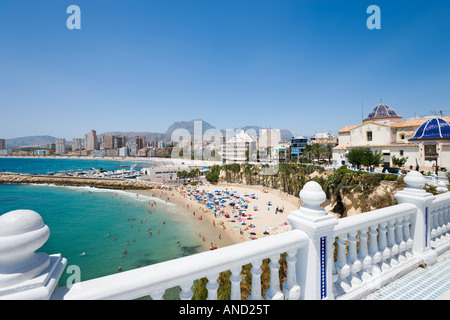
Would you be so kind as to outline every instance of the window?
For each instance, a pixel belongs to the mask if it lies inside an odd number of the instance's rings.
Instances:
[[[403,156],[404,154],[404,150],[400,150],[400,156]]]
[[[372,141],[372,131],[368,131],[367,134],[367,141]]]
[[[400,139],[403,140],[405,139],[405,134],[400,134]]]

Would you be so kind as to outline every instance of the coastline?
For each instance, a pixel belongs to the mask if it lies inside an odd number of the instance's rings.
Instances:
[[[0,156],[0,159],[41,159],[62,159],[85,160],[112,161],[132,162],[145,163],[160,165],[169,164],[179,165],[183,164],[195,166],[211,166],[217,164],[221,165],[222,161],[199,160],[195,160],[176,158],[147,157],[129,157],[131,156],[123,157],[101,157],[85,156],[53,155],[51,156]]]
[[[197,221],[199,228],[199,236],[205,241],[205,246],[209,247],[211,243],[215,246],[222,247],[283,232],[292,229],[287,221],[287,217],[290,212],[298,209],[301,202],[299,198],[278,190],[256,186],[221,183],[216,185],[206,184],[196,186],[170,185],[145,181],[90,178],[79,178],[35,176],[15,174],[0,174],[0,184],[44,184],[60,186],[82,186],[114,190],[119,189],[141,195],[155,197],[173,204]],[[248,198],[248,208],[247,212],[251,215],[249,220],[238,221],[241,217],[236,216],[237,219],[227,218],[222,215],[215,215],[213,210],[198,202],[189,192],[214,192],[215,190],[235,192],[242,197],[246,194],[255,194],[255,199]],[[233,208],[226,206],[223,211],[231,213]],[[277,211],[276,208],[284,208],[283,212]],[[253,210],[253,206],[258,206],[258,211]],[[272,205],[267,205],[270,200]]]
[[[284,232],[291,230],[291,227],[287,220],[289,213],[298,209],[301,201],[299,198],[286,194],[278,190],[267,190],[261,186],[257,186],[221,184],[213,185],[207,184],[194,187],[190,186],[165,186],[147,191],[141,190],[131,191],[140,194],[153,196],[172,203],[184,210],[201,224],[208,226],[209,231],[205,236],[205,243],[216,245],[220,247],[243,242],[259,238]],[[223,215],[215,215],[213,210],[198,202],[191,194],[196,192],[203,191],[207,193],[216,191],[214,190],[235,192],[242,196],[245,194],[254,194],[256,199],[248,199],[248,207],[247,212],[250,216],[245,220],[239,221],[240,217],[233,219],[227,218]],[[229,206],[225,206],[224,211],[231,213],[233,209]],[[258,211],[253,210],[253,206],[258,206]],[[277,208],[283,208],[283,212],[277,211]],[[266,205],[270,200],[272,205]],[[253,228],[249,227],[251,225],[255,226]],[[241,225],[244,221],[245,225]]]

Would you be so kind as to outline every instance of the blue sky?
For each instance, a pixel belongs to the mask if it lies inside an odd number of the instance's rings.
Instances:
[[[110,131],[141,131],[164,132],[171,123],[201,118],[219,128],[236,128],[248,125],[288,129],[297,135],[311,135],[317,132],[331,131],[335,133],[344,126],[358,124],[381,99],[405,118],[428,115],[442,109],[450,116],[450,1],[407,1],[259,0],[94,0],[40,0],[28,1],[0,0],[0,138],[11,138],[32,135],[49,135],[70,139],[82,136],[93,128],[99,133]],[[81,30],[70,30],[66,28],[67,6],[75,4],[81,8]],[[366,27],[367,7],[373,3],[381,8],[381,30],[370,30]]]

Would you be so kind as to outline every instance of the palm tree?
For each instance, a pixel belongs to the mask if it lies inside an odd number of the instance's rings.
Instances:
[[[307,154],[308,160],[308,162],[311,162],[311,154],[313,154],[313,149],[311,144],[308,144],[304,147],[303,152],[306,156]]]
[[[312,155],[313,153],[316,157],[318,162],[319,160],[320,162],[320,157],[322,150],[322,148],[320,144],[316,143],[315,143],[311,145],[311,149]]]
[[[327,144],[324,149],[328,157],[328,162],[331,166],[331,160],[333,152],[333,145],[331,144]]]

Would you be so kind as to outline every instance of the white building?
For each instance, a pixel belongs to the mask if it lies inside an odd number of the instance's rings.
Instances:
[[[417,118],[404,120],[390,107],[384,104],[380,104],[375,107],[364,120],[362,124],[346,126],[338,132],[339,136],[339,143],[333,150],[333,163],[336,165],[348,164],[347,157],[348,151],[353,148],[360,147],[367,147],[374,151],[381,151],[384,159],[384,164],[392,165],[392,157],[394,156],[398,158],[407,157],[406,168],[419,166],[420,170],[431,170],[433,163],[440,167],[450,169],[450,136],[446,136],[447,121],[450,121],[450,117],[435,118],[437,117]],[[438,132],[428,132],[430,138],[413,139],[420,127],[433,119],[441,119],[427,125],[427,131],[433,128]],[[441,131],[442,135],[438,135]]]
[[[281,147],[280,143],[281,137],[281,133],[279,129],[260,129],[260,133],[258,137],[257,143],[258,153],[258,161],[261,163],[278,163],[279,159],[279,152]]]
[[[90,132],[85,135],[85,149],[89,151],[96,150],[98,150],[99,149],[97,137],[96,132],[95,130],[91,130]]]
[[[82,150],[83,145],[82,143],[83,139],[79,138],[73,138],[72,141],[72,151]]]
[[[256,161],[257,157],[256,150],[256,139],[246,132],[241,131],[226,141],[223,147],[223,163],[243,163],[249,161]]]
[[[65,144],[66,140],[64,139],[58,139],[60,138],[56,139],[55,148],[56,146],[55,153],[56,154],[65,154]]]
[[[140,170],[144,175],[148,176],[148,179],[154,181],[173,181],[178,179],[177,174],[178,171],[183,171],[189,172],[196,167],[188,166],[152,166],[154,167],[144,168]]]
[[[126,147],[122,147],[120,148],[119,149],[119,157],[127,157],[128,155],[128,148]]]

